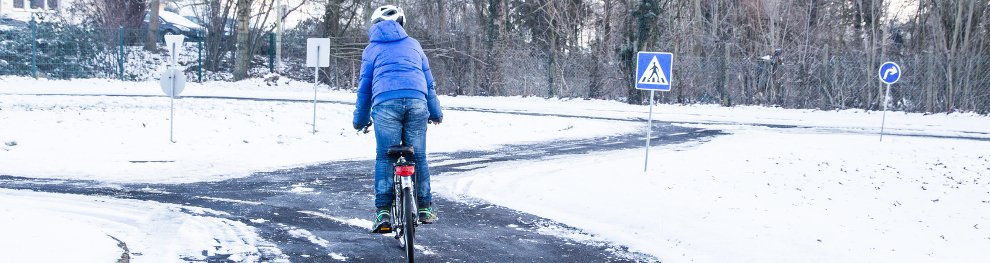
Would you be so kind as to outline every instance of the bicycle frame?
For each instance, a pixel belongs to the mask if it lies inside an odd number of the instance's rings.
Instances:
[[[407,160],[405,156],[399,156],[394,166],[394,198],[392,208],[392,220],[395,234],[394,238],[400,241],[400,246],[405,248],[409,262],[413,262],[414,245],[412,245],[414,240],[415,228],[418,221],[418,211],[416,199],[414,182],[413,178],[415,173],[415,163]]]
[[[401,215],[399,212],[403,200],[401,200],[402,194],[405,189],[409,189],[412,193],[415,189],[413,177],[414,175],[415,164],[405,160],[405,157],[399,157],[395,165],[393,182],[394,190],[393,210],[397,210],[392,213],[394,217]],[[415,194],[412,195],[414,210],[419,208],[416,207]],[[394,218],[397,223],[401,225],[402,221],[397,221],[403,218]]]
[[[413,148],[401,144],[390,147],[387,153],[390,159],[395,158],[393,174],[393,190],[394,195],[391,210],[392,231],[396,235],[393,237],[399,241],[400,247],[404,248],[408,262],[414,262],[414,242],[415,229],[419,220],[414,180],[415,172],[415,163],[410,159],[414,159],[415,155]],[[358,129],[358,134],[369,132],[370,123],[362,129]]]

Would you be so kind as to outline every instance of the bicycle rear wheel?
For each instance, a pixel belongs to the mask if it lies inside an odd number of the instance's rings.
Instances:
[[[406,188],[402,190],[403,208],[403,237],[405,245],[405,252],[409,263],[414,262],[414,242],[416,218],[416,209],[414,205],[414,201],[411,188]]]

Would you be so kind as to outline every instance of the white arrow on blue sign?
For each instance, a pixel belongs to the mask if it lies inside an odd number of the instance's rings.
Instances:
[[[651,90],[670,91],[671,87],[672,67],[673,54],[662,52],[637,52],[636,88],[643,90]]]
[[[902,72],[900,68],[896,63],[892,62],[885,62],[879,69],[879,77],[881,81],[887,84],[892,84],[896,83],[899,79]]]

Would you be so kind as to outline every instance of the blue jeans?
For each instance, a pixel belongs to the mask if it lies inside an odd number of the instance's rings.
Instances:
[[[399,98],[382,102],[372,108],[372,115],[377,144],[375,170],[375,204],[377,208],[390,207],[394,198],[393,187],[393,166],[396,160],[391,160],[387,155],[388,147],[403,144],[413,146],[415,155],[415,175],[414,182],[418,208],[431,206],[432,198],[430,184],[430,175],[426,155],[426,141],[427,121],[429,114],[426,101],[418,99]]]

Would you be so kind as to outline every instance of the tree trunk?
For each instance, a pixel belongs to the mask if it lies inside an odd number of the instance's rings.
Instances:
[[[234,80],[237,81],[247,78],[247,74],[251,59],[250,48],[250,27],[249,22],[251,11],[251,4],[252,0],[238,0],[237,5],[237,43],[235,61]]]
[[[363,21],[369,24],[371,20],[371,16],[373,15],[372,5],[371,1],[364,1],[363,10],[367,10],[363,12],[364,17]]]
[[[497,42],[501,42],[503,32],[501,28],[504,13],[501,9],[503,6],[503,0],[489,0],[487,3],[487,20],[484,26],[486,31],[487,37],[485,43],[486,53],[486,60],[487,64],[483,65],[484,79],[481,87],[487,91],[487,93],[493,96],[499,96],[503,95],[500,85],[501,75],[500,70],[501,53],[496,45]]]
[[[325,4],[324,9],[322,31],[322,35],[317,37],[325,38],[331,38],[331,52],[339,52],[337,49],[343,44],[338,37],[342,35],[342,29],[341,20],[343,16],[342,0],[328,0]],[[319,68],[318,70],[319,74],[318,81],[322,83],[331,83],[331,77],[337,75],[333,71],[336,67],[330,68]],[[335,86],[339,86],[335,82]],[[336,63],[336,58],[333,59]]]
[[[145,42],[145,50],[151,51],[157,49],[157,43],[159,39],[158,34],[160,23],[159,13],[160,7],[160,0],[151,0],[149,3],[149,25],[147,39]]]
[[[600,32],[597,36],[595,47],[590,54],[592,63],[590,75],[591,78],[589,86],[588,99],[599,99],[603,98],[603,88],[606,84],[604,80],[608,74],[604,72],[607,66],[603,65],[607,63],[609,50],[612,45],[607,44],[611,42],[611,17],[613,0],[603,0],[603,18],[600,23],[599,28]]]
[[[548,50],[549,54],[547,69],[548,87],[549,87],[548,98],[552,98],[561,94],[558,94],[555,82],[556,62],[556,55],[557,43],[556,34],[552,33],[550,35],[550,49]]]
[[[323,37],[335,37],[339,36],[341,30],[341,26],[340,22],[342,10],[341,5],[342,0],[328,0],[325,4],[323,19]]]
[[[721,105],[727,107],[732,106],[731,98],[728,90],[727,83],[728,67],[729,51],[727,47],[726,40],[720,40],[717,44],[718,48],[717,49],[719,58],[718,59],[718,71],[715,84],[717,90],[720,96],[720,101]]]

